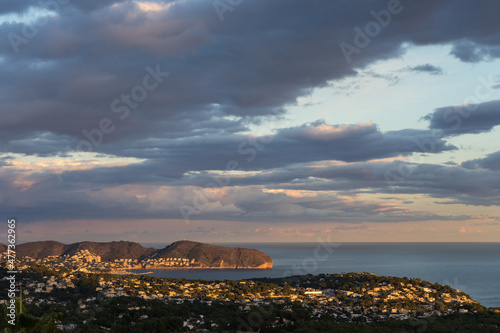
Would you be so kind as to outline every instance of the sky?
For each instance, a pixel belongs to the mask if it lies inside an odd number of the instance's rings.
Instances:
[[[497,242],[500,235],[500,31],[499,1],[323,0],[179,0],[175,1],[55,0],[43,2],[8,0],[0,2],[0,217],[17,219],[17,241],[57,240],[62,242],[127,240],[145,243],[169,243],[183,238],[204,242],[313,242],[321,240],[343,242]],[[0,226],[1,242],[7,241],[7,222]]]

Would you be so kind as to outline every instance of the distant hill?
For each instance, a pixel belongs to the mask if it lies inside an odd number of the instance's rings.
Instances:
[[[87,250],[91,253],[101,256],[101,259],[105,261],[111,261],[117,259],[140,259],[154,253],[157,250],[153,248],[145,248],[139,243],[124,241],[102,242],[93,242],[85,241],[69,245],[67,250],[63,254],[71,256],[82,250]]]
[[[178,241],[154,253],[155,258],[183,258],[194,259],[196,264],[202,267],[213,268],[272,268],[273,261],[270,256],[256,249],[238,248],[225,247],[190,241]]]
[[[150,255],[155,252],[155,248],[145,248],[138,243],[125,241],[111,242],[91,242],[85,241],[66,245],[62,243],[54,241],[41,241],[37,242],[34,242],[22,244],[16,246],[17,252],[19,256],[28,256],[37,259],[45,258],[51,256],[73,255],[82,250],[87,250],[95,255],[100,255],[103,261],[110,261],[123,258],[130,259],[139,259]]]
[[[101,261],[113,261],[116,259],[136,259],[141,260],[145,259],[176,258],[180,258],[189,259],[191,268],[246,268],[265,269],[272,268],[273,262],[270,256],[256,249],[238,248],[225,247],[190,241],[177,241],[162,249],[146,248],[138,243],[125,241],[101,242],[91,242],[87,241],[75,243],[67,245],[56,241],[40,241],[17,245],[16,248],[18,257],[23,257],[27,256],[36,259],[40,259],[52,256],[72,256],[82,251],[87,250],[92,254],[101,256]],[[5,251],[6,247],[5,248],[0,250]]]
[[[59,256],[63,254],[67,249],[69,245],[64,244],[56,241],[36,241],[38,242],[33,242],[16,245],[17,255],[21,257],[28,256],[35,259],[44,258],[51,256]]]
[[[8,247],[7,246],[7,245],[0,243],[0,252],[2,252],[6,251]]]

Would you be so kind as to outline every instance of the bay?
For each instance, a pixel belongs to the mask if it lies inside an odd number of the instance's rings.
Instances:
[[[294,275],[327,273],[369,272],[381,275],[415,278],[419,278],[435,283],[445,284],[469,294],[475,300],[488,307],[500,307],[500,243],[330,243],[326,244],[316,243],[219,243],[215,245],[258,249],[270,255],[273,259],[273,269],[265,270],[205,269],[184,269],[152,270],[152,276],[178,278],[213,280],[236,280],[263,277],[284,277]],[[161,248],[168,244],[144,244],[144,246]],[[145,272],[145,270],[135,270],[135,272]]]

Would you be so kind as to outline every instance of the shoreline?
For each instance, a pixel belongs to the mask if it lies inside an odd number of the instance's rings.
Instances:
[[[274,268],[270,267],[266,268],[250,267],[149,267],[147,268],[127,268],[127,270],[151,270],[149,269],[156,270],[270,270]]]
[[[129,268],[117,270],[113,270],[107,274],[124,275],[129,275],[127,274],[136,275],[144,275],[153,274],[153,271],[147,271],[148,270],[187,270],[185,271],[192,270],[260,270],[258,271],[265,270],[271,270],[272,268],[256,268],[224,267],[193,267],[185,268],[181,267],[177,268],[171,267],[162,267],[158,268]],[[138,270],[143,270],[148,272],[135,272]]]

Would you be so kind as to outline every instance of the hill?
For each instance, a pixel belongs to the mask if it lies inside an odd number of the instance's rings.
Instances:
[[[256,249],[238,248],[225,247],[190,241],[177,241],[168,246],[163,249],[156,251],[155,258],[186,258],[192,260],[202,268],[254,268],[263,269],[272,268],[273,261],[270,256]]]
[[[134,265],[138,267],[161,268],[223,268],[246,269],[267,269],[272,268],[273,262],[270,256],[256,249],[235,248],[213,245],[190,241],[177,241],[162,249],[146,248],[138,243],[125,241],[97,242],[84,241],[67,245],[56,241],[41,241],[22,244],[16,246],[18,257],[29,257],[35,259],[43,259],[49,257],[73,256],[87,251],[93,255],[100,255],[102,262],[111,262],[117,259],[126,259],[139,260]],[[175,262],[175,265],[166,266],[165,262]],[[187,261],[190,265],[182,265],[176,264]]]
[[[156,250],[153,248],[145,248],[139,243],[124,241],[102,242],[95,242],[85,241],[69,245],[67,250],[62,254],[71,256],[79,252],[87,249],[92,254],[101,256],[103,261],[112,261],[116,259],[139,259],[153,254]]]
[[[28,256],[35,259],[39,259],[46,258],[50,256],[58,256],[69,255],[71,256],[82,250],[87,250],[92,254],[101,256],[102,260],[107,261],[111,261],[117,259],[138,259],[150,255],[156,250],[152,248],[145,248],[138,243],[125,241],[111,242],[91,242],[87,241],[75,243],[67,245],[56,241],[40,241],[38,242],[33,242],[17,245],[16,247],[18,255],[22,257]]]
[[[56,241],[36,241],[38,242],[33,242],[16,245],[17,254],[19,257],[23,257],[28,256],[35,259],[44,258],[51,256],[59,256],[63,254],[67,249],[69,245],[64,244]]]

